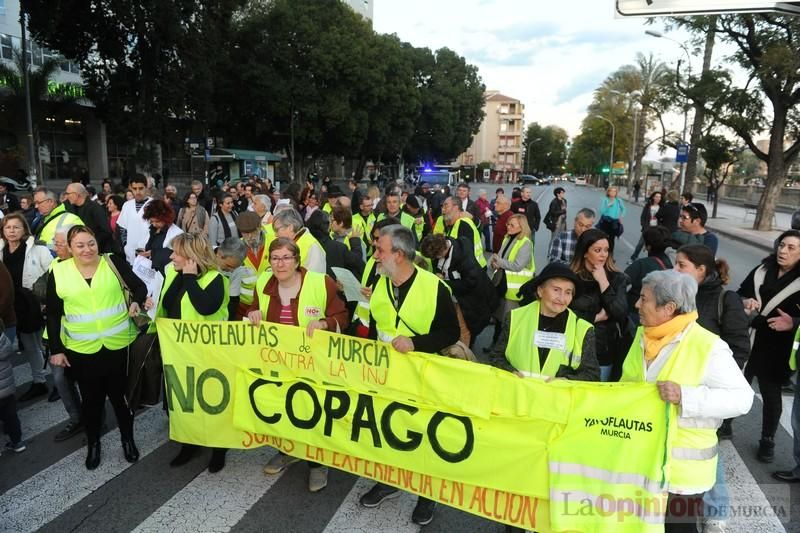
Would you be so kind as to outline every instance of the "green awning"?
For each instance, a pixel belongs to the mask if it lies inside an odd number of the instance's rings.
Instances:
[[[214,148],[210,150],[209,161],[220,161],[243,160],[269,162],[279,162],[283,159],[281,155],[269,152],[245,149],[229,148]],[[192,155],[196,158],[203,158],[204,154],[202,152]]]
[[[225,148],[220,150],[230,153],[234,159],[239,160],[265,161],[270,162],[278,162],[282,160],[281,156],[277,154],[269,152],[243,149]]]

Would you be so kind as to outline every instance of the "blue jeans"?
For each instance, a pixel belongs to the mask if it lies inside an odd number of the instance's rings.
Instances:
[[[603,382],[608,382],[612,371],[613,365],[600,365],[600,381]]]
[[[791,422],[794,436],[793,441],[793,453],[795,462],[795,466],[793,470],[794,475],[800,477],[800,383],[795,386],[795,392],[793,404]]]
[[[707,520],[719,520],[724,521],[729,518],[730,508],[730,499],[725,478],[724,467],[721,453],[718,457],[718,462],[716,476],[716,481],[713,487],[705,493],[703,497],[704,511],[704,518]]]

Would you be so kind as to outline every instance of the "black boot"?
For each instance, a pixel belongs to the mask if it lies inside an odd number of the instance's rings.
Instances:
[[[718,439],[723,440],[730,440],[732,437],[732,419],[724,419],[720,427],[718,428],[717,433]]]
[[[138,461],[140,455],[135,443],[131,437],[130,439],[122,441],[122,447],[124,455],[126,461],[130,463],[134,463]]]
[[[224,468],[225,464],[225,458],[227,449],[219,448],[213,448],[212,450],[211,459],[208,466],[208,470],[210,473],[214,473],[218,472]]]
[[[774,460],[774,449],[775,445],[773,437],[762,436],[761,440],[759,441],[759,445],[757,455],[758,460],[764,463],[772,463]]]
[[[193,458],[197,451],[197,447],[192,445],[183,444],[179,453],[170,463],[170,467],[178,467],[183,465],[189,462]]]
[[[101,445],[99,440],[92,443],[87,444],[87,456],[85,464],[87,470],[92,470],[96,469],[99,465],[101,460]]]

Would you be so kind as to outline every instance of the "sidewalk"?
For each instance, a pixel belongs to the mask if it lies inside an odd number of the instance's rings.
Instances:
[[[767,231],[758,231],[753,229],[754,216],[751,212],[746,214],[744,206],[719,202],[716,218],[710,218],[714,205],[697,199],[694,200],[705,205],[710,215],[706,226],[708,230],[731,239],[746,243],[768,252],[772,252],[775,239],[784,231],[790,228],[791,218],[791,213],[776,212],[773,224],[773,230]],[[643,206],[643,198],[637,204],[624,193],[619,196],[628,203]]]

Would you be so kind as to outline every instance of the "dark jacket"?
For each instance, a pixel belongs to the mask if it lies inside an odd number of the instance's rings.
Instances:
[[[314,234],[326,254],[326,273],[335,280],[336,276],[332,270],[333,266],[351,271],[355,277],[360,280],[364,270],[365,266],[360,253],[361,247],[361,242],[360,238],[350,238],[351,246],[350,250],[344,243],[332,239],[327,235]]]
[[[450,288],[461,309],[468,328],[473,338],[477,336],[488,325],[489,320],[499,301],[497,293],[485,271],[478,263],[474,255],[471,242],[464,239],[455,239],[447,237],[452,247],[452,257],[446,272],[445,282]],[[437,260],[433,262],[434,272],[439,273]]]
[[[699,285],[696,299],[697,309],[699,316],[697,322],[706,329],[720,336],[728,345],[733,352],[733,356],[740,368],[744,367],[750,352],[750,342],[748,332],[748,326],[749,320],[744,310],[741,297],[731,290],[725,290],[722,281],[716,273],[712,273]]]
[[[631,314],[636,313],[635,304],[639,297],[641,290],[643,278],[650,272],[669,269],[673,268],[672,263],[665,253],[661,252],[647,257],[636,260],[626,268],[625,273],[628,277],[631,285],[627,293],[628,310]]]
[[[628,347],[620,347],[621,332],[628,322],[628,309],[625,291],[628,283],[628,277],[622,272],[608,272],[609,286],[604,292],[600,292],[599,284],[593,279],[583,279],[578,292],[578,296],[573,299],[570,308],[581,318],[595,325],[596,347],[596,354],[600,366],[613,365],[612,378],[620,376],[622,363]],[[606,321],[596,322],[594,317],[604,308],[609,317]]]
[[[661,206],[656,216],[658,224],[665,227],[672,233],[678,230],[678,222],[680,214],[680,207],[677,202],[662,202]]]
[[[13,194],[6,192],[5,195],[0,195],[0,210],[5,214],[13,213],[21,209],[19,201],[17,197]]]
[[[120,253],[121,249],[117,250],[113,250],[114,243],[110,226],[108,213],[104,207],[88,198],[86,198],[85,202],[80,206],[75,205],[65,202],[65,210],[78,216],[83,221],[84,225],[88,227],[94,232],[100,253],[110,253],[108,252]]]
[[[17,322],[15,307],[15,293],[13,280],[11,275],[6,266],[0,260],[0,319],[4,324],[6,328],[16,326]]]
[[[640,220],[641,228],[642,232],[650,227],[650,206],[649,202],[643,206],[642,211],[640,215]],[[658,220],[658,215],[661,210],[661,205],[659,205],[659,209],[656,214],[656,220]],[[677,225],[677,218],[676,223]]]
[[[472,217],[473,222],[475,223],[476,227],[480,228],[482,224],[481,221],[481,214],[480,210],[474,200],[468,199],[465,211],[469,213]],[[460,199],[455,199],[460,202]]]
[[[783,383],[789,379],[792,374],[788,363],[795,331],[800,323],[800,291],[796,291],[783,300],[767,317],[760,314],[751,319],[751,327],[756,331],[746,371],[748,375],[766,379],[775,383]],[[800,276],[800,265],[780,278],[777,277],[778,267],[773,255],[762,263],[766,268],[766,277],[759,291],[763,308],[771,298]],[[780,332],[770,329],[766,319],[779,316],[777,308],[794,317],[794,326],[791,331]],[[758,266],[749,273],[737,292],[742,298],[755,298],[754,277]]]
[[[531,239],[533,240],[533,235],[539,228],[541,217],[540,211],[537,202],[531,199],[526,201],[521,199],[512,203],[511,210],[513,214],[524,214],[526,217],[532,233]]]

